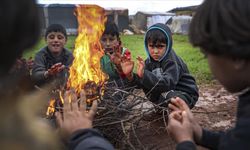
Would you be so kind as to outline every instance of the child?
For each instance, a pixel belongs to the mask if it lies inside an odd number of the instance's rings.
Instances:
[[[126,61],[122,63],[122,68],[128,79],[143,89],[149,100],[156,104],[161,104],[166,107],[165,101],[167,103],[170,98],[178,96],[182,98],[189,106],[191,108],[193,107],[198,99],[198,89],[194,79],[189,73],[188,69],[186,65],[180,57],[176,55],[172,48],[172,42],[171,31],[166,25],[158,23],[150,27],[146,33],[145,38],[145,49],[148,56],[144,64],[142,59],[138,57],[138,63],[137,74],[132,73],[134,65],[133,62]]]
[[[58,24],[51,24],[47,29],[45,35],[45,40],[47,44],[47,45],[38,52],[35,57],[33,70],[32,71],[32,77],[37,85],[39,86],[54,80],[57,79],[59,85],[61,85],[65,84],[66,80],[68,67],[70,66],[73,60],[73,56],[71,52],[65,48],[64,47],[67,41],[67,36],[65,28],[62,25]]]
[[[240,92],[235,127],[226,132],[212,132],[202,129],[193,117],[188,107],[179,98],[171,100],[172,104],[168,105],[175,111],[170,115],[168,128],[178,143],[177,148],[178,150],[185,149],[196,149],[194,142],[210,149],[217,149],[230,150],[241,149],[243,150],[250,149],[250,128],[250,93],[249,89],[250,85],[250,80],[249,76],[250,72],[250,50],[249,46],[250,36],[250,30],[249,26],[250,22],[249,18],[250,8],[249,10],[250,1],[240,0],[205,0],[198,9],[191,23],[190,30],[190,40],[193,45],[200,47],[207,58],[210,67],[213,74],[228,91],[233,93]]]
[[[101,38],[101,44],[104,50],[105,54],[101,59],[101,67],[104,73],[105,72],[109,77],[109,81],[116,81],[119,87],[122,86],[124,86],[126,84],[125,77],[123,73],[120,65],[121,59],[123,59],[125,58],[129,60],[131,59],[130,52],[127,48],[122,47],[120,39],[119,34],[118,28],[116,24],[112,22],[107,22],[105,25],[105,29]]]

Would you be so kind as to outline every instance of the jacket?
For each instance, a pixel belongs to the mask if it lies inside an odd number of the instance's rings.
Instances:
[[[134,76],[134,80],[138,86],[142,88],[148,98],[153,102],[157,104],[161,103],[162,101],[161,95],[171,90],[184,92],[190,95],[194,100],[194,101],[188,103],[192,108],[198,99],[198,88],[196,84],[195,80],[189,72],[187,66],[182,59],[178,56],[176,54],[172,48],[172,42],[171,31],[166,25],[158,23],[150,27],[146,33],[151,30],[161,30],[165,34],[166,38],[167,47],[165,52],[163,56],[161,57],[159,61],[156,61],[150,57],[146,39],[144,40],[145,46],[145,50],[149,57],[145,61],[145,65],[143,77],[139,78],[135,73]]]
[[[68,68],[72,64],[73,58],[73,57],[72,53],[68,50],[64,48],[60,56],[56,58],[50,52],[47,46],[43,48],[35,55],[34,65],[32,71],[32,78],[34,81],[36,85],[42,85],[46,83],[48,83],[56,79],[60,80],[60,84],[63,84],[66,80],[68,76],[68,72],[67,69],[59,73],[55,76],[54,77],[50,77],[47,79],[45,79],[44,74],[49,68],[55,64],[60,62]]]

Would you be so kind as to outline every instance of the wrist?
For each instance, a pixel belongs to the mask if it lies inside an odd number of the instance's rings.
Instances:
[[[201,142],[202,134],[202,129],[200,125],[196,123],[194,126],[194,139],[195,143],[200,143]]]
[[[176,139],[177,143],[181,143],[187,141],[189,141],[194,142],[193,138],[189,136],[180,136],[180,137]]]
[[[132,81],[133,79],[133,73],[130,73],[126,76],[129,81]]]

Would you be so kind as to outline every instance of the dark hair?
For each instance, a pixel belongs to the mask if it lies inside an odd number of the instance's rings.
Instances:
[[[146,35],[145,40],[146,38],[146,43],[151,42],[154,44],[158,43],[156,42],[166,43],[167,45],[166,40],[166,36],[161,30],[157,29],[152,29],[154,30],[149,30]]]
[[[38,10],[34,0],[2,0],[0,7],[0,27],[1,31],[0,36],[0,47],[2,54],[1,53],[2,58],[0,60],[0,73],[7,73],[8,71],[14,63],[17,57],[21,55],[25,49],[29,48],[34,45],[37,41],[39,37],[40,33]]]
[[[108,34],[113,36],[117,36],[115,37],[119,38],[119,31],[117,25],[113,22],[109,22],[109,21],[105,23],[105,29],[103,33],[104,34]]]
[[[58,24],[52,24],[48,26],[45,33],[45,39],[46,39],[49,33],[54,32],[58,32],[62,33],[65,37],[67,40],[67,34],[66,30],[62,25]]]
[[[232,58],[245,59],[249,59],[250,57],[250,1],[242,0],[205,0],[199,7],[194,16],[191,23],[189,33],[189,38],[193,46],[197,46],[201,48],[205,53],[210,53],[216,55],[221,55]]]

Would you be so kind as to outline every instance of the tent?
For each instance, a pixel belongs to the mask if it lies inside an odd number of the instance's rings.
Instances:
[[[132,24],[136,26],[138,29],[146,31],[144,30],[146,30],[152,25],[156,23],[163,23],[165,24],[169,19],[175,15],[174,13],[157,12],[148,12],[138,11],[135,15],[132,20]]]
[[[189,27],[192,17],[190,16],[174,16],[167,22],[166,23],[170,28],[173,33],[182,34],[188,34]]]
[[[76,15],[75,17],[74,12],[76,5],[72,4],[50,4],[48,5],[38,5],[38,8],[41,22],[41,26],[43,31],[51,24],[56,23],[63,25],[66,29],[68,34],[77,34],[78,23],[77,20]],[[118,25],[119,31],[123,31],[123,29],[128,29],[129,20],[128,15],[128,9],[120,8],[109,8],[104,10],[108,18],[108,21],[113,21]]]

